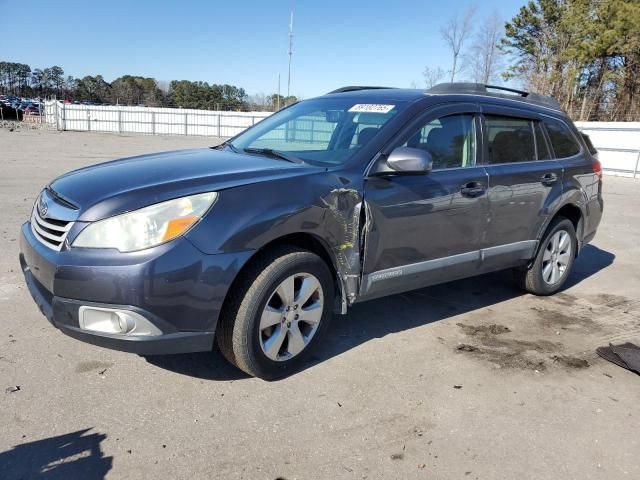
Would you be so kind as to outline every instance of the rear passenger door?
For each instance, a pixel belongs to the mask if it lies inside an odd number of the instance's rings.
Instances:
[[[562,165],[552,158],[546,137],[537,114],[504,107],[482,106],[482,116],[484,151],[484,164],[489,177],[488,199],[489,203],[489,225],[484,245],[486,249],[484,255],[486,269],[515,266],[532,257],[539,231],[562,193]]]

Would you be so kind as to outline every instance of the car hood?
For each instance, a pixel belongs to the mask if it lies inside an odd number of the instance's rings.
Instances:
[[[325,169],[304,164],[295,164],[280,160],[261,156],[235,153],[230,151],[205,148],[157,153],[122,159],[74,170],[54,180],[48,187],[56,196],[76,206],[79,210],[78,221],[93,221],[177,197],[209,191],[218,191],[237,186],[295,175],[302,175]]]

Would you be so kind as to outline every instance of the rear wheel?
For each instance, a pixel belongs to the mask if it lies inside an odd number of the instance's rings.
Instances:
[[[523,288],[534,295],[552,295],[561,289],[569,276],[576,256],[576,235],[573,223],[564,217],[559,217],[553,220],[546,233],[536,256],[529,268],[516,271],[516,275]]]
[[[330,270],[320,257],[311,252],[284,247],[258,257],[246,273],[222,312],[217,337],[220,348],[225,357],[239,368],[253,376],[270,379],[285,375],[299,367],[325,331],[331,317],[334,295],[333,279]]]

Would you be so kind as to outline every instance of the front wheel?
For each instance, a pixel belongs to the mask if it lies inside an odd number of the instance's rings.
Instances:
[[[272,379],[284,375],[300,366],[315,344],[319,341],[331,318],[334,296],[333,278],[325,262],[314,253],[293,248],[279,248],[256,259],[244,276],[222,313],[217,335],[219,347],[226,358],[248,374],[266,379]]]
[[[537,254],[529,268],[516,271],[516,275],[523,288],[530,293],[537,295],[552,295],[561,289],[569,276],[576,256],[576,248],[577,244],[575,228],[571,221],[563,217],[557,217],[549,226]]]

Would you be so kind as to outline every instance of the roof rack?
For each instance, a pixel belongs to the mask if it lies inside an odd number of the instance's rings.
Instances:
[[[501,86],[476,83],[442,83],[434,86],[427,90],[426,93],[433,94],[472,94],[488,96],[511,99],[517,98],[521,100],[550,108],[556,110],[561,110],[561,106],[555,98],[525,91]],[[507,93],[499,93],[501,92],[509,92]]]
[[[327,94],[341,93],[355,91],[363,90],[380,89],[390,89],[394,87],[374,86],[345,86],[347,87],[342,87],[332,91]]]

